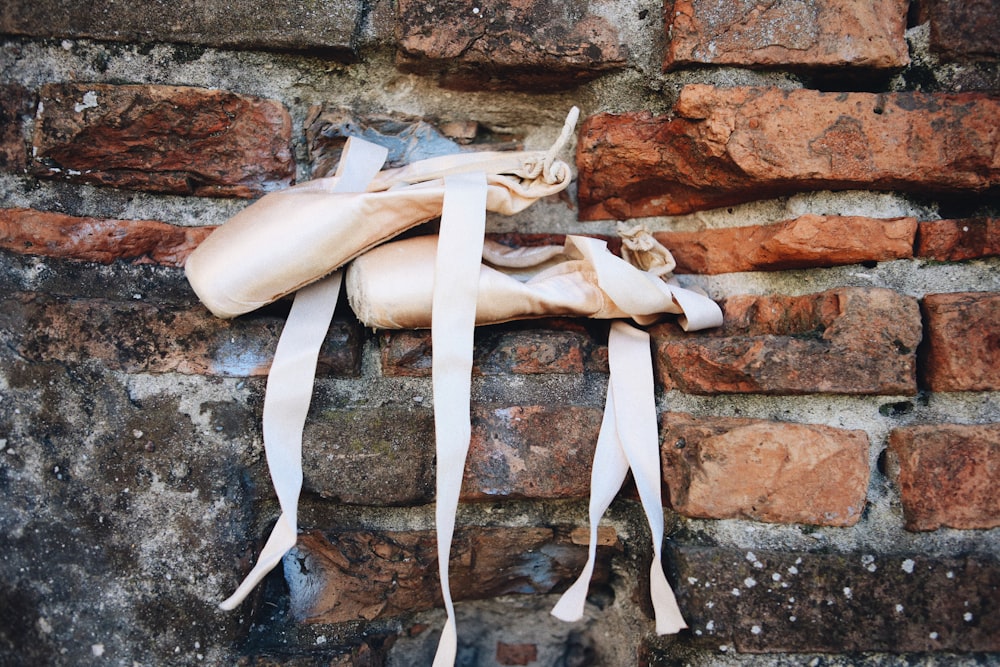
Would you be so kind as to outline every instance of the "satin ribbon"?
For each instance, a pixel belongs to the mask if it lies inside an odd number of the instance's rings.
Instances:
[[[675,634],[686,626],[662,567],[662,545],[664,534],[657,418],[649,334],[622,321],[614,321],[611,326],[608,345],[610,374],[604,415],[593,461],[589,510],[590,536],[587,561],[579,578],[563,595],[550,613],[563,621],[577,621],[583,617],[586,598],[596,559],[598,524],[617,494],[631,469],[650,528],[653,544],[653,560],[650,570],[650,590],[657,634]]]
[[[329,330],[342,282],[342,272],[337,272],[297,291],[288,317],[277,345],[266,385],[262,419],[263,438],[269,471],[281,509],[281,513],[254,567],[232,595],[220,604],[221,609],[231,610],[237,607],[295,544],[297,539],[297,506],[303,479],[301,456],[303,428],[312,396],[319,350]],[[387,156],[386,148],[349,138],[336,175],[339,179],[334,186],[334,192],[364,192],[368,184],[380,170]]]
[[[431,328],[432,348],[432,373],[436,443],[436,523],[440,580],[447,618],[433,663],[434,667],[452,667],[457,653],[457,629],[449,581],[449,558],[463,473],[471,436],[471,378],[476,307],[484,238],[487,185],[485,174],[479,173],[445,177],[445,194],[436,259]]]

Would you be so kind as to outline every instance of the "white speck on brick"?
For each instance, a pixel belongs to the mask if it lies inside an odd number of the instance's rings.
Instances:
[[[749,588],[756,586],[757,582],[754,578],[750,577],[747,577],[743,582],[746,587]]]
[[[757,625],[753,625],[751,629],[752,634],[757,635],[761,634],[762,630],[761,626]]]
[[[797,619],[797,617],[793,615],[788,617],[790,622],[795,622]]]
[[[851,599],[853,598],[853,593],[851,588],[849,587],[843,587],[843,592],[846,598]]]
[[[912,559],[906,559],[901,563],[901,567],[907,574],[912,573],[914,569],[915,563]]]
[[[896,604],[895,609],[896,613],[902,613],[905,607],[901,604]]]
[[[787,570],[789,574],[793,575],[798,574],[799,571],[798,568],[793,565],[794,566],[790,566]]]
[[[705,629],[709,632],[714,632],[715,627],[714,622],[714,620],[709,620],[705,627]]]
[[[967,622],[971,622],[974,618],[972,613],[971,612],[967,612],[963,615],[963,619]]]
[[[861,559],[862,565],[870,572],[874,572],[878,569],[874,562],[875,560],[875,556],[868,554],[864,554]]]
[[[738,588],[734,588],[733,590],[732,588],[731,594],[734,596],[740,596],[741,594],[739,589]]]
[[[929,634],[929,638],[933,640],[937,640],[939,638],[939,634],[936,632],[932,632]]]
[[[781,574],[776,572],[772,574],[772,580],[777,582],[781,580]]]
[[[91,646],[91,650],[92,654],[96,657],[102,657],[105,651],[105,648],[103,644],[98,643]]]
[[[327,639],[325,635],[321,635],[317,637],[316,636],[315,642],[317,645],[321,645],[326,643]]]
[[[84,94],[82,103],[77,103],[74,107],[75,112],[79,113],[84,110],[90,108],[98,107],[97,94],[93,91],[89,91]]]
[[[695,585],[698,581],[698,579],[694,577],[689,577],[688,579],[688,583],[692,585]]]
[[[954,577],[955,576],[953,571],[949,571],[946,573],[946,577],[949,579],[953,579]]]

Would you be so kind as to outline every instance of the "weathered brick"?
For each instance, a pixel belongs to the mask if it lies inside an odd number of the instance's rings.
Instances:
[[[526,374],[581,373],[585,371],[607,371],[607,346],[600,344],[583,327],[554,321],[529,324],[517,323],[477,328],[474,352],[474,372],[483,375],[494,375],[507,373]],[[384,332],[380,336],[380,344],[383,373],[392,376],[430,376],[432,365],[430,332],[405,330]],[[538,328],[549,323],[552,328]]]
[[[0,337],[23,358],[32,361],[59,361],[69,363],[97,361],[109,368],[131,372],[165,373],[170,372],[240,377],[266,375],[284,320],[277,308],[270,313],[228,320],[213,317],[203,308],[169,308],[141,301],[119,302],[103,299],[80,299],[56,297],[30,293],[6,294],[0,309]],[[338,321],[334,323],[321,350],[319,372],[325,375],[356,375],[360,372],[361,334],[357,323]]]
[[[916,350],[921,337],[920,315],[917,300],[886,289],[841,288],[803,296],[735,296],[723,300],[724,322],[720,328],[686,334],[673,322],[662,323],[651,330],[656,349],[656,365],[660,382],[666,387],[697,394],[734,393],[795,394],[820,393],[849,394],[916,394]]]
[[[22,208],[0,209],[0,247],[19,253],[106,263],[118,260],[130,260],[136,263],[151,263],[176,267],[182,267],[186,257],[211,231],[212,227],[181,227],[157,221],[139,220],[123,220],[74,216]]]
[[[28,165],[28,152],[22,131],[24,118],[32,115],[34,106],[34,95],[21,85],[12,83],[1,83],[0,88],[0,171],[22,172],[26,170]]]
[[[933,558],[923,555],[881,555],[862,552],[835,554],[754,551],[750,552],[708,547],[682,547],[672,550],[678,576],[676,591],[690,630],[682,643],[712,649],[725,645],[745,653],[812,651],[842,653],[862,651],[1000,651],[1000,618],[997,613],[997,593],[1000,586],[1000,563],[991,558],[974,556]]]
[[[852,189],[932,192],[983,191],[1000,183],[1000,168],[994,159],[1000,140],[995,120],[1000,114],[1000,98],[979,94],[845,93],[741,87],[721,88],[700,84],[684,87],[672,115],[655,117],[648,113],[600,114],[588,118],[581,126],[578,148],[580,218],[586,220],[686,213],[813,189]]]
[[[964,293],[926,294],[921,304],[925,320],[925,342],[921,349],[921,362],[924,383],[933,391],[1000,391],[1000,292],[965,292]]]
[[[434,531],[363,531],[323,532],[312,530],[301,534],[297,545],[285,560],[285,571],[291,594],[291,612],[297,619],[322,623],[333,623],[389,617],[431,608],[441,604],[437,572],[437,544]],[[569,540],[567,527],[458,527],[452,547],[450,584],[454,600],[484,599],[511,594],[546,594],[565,587],[575,579],[586,560],[586,547],[574,544]],[[598,547],[600,555],[594,579],[599,582],[608,580],[609,547]]]
[[[432,502],[434,495],[435,446],[433,414],[431,408],[381,406],[377,408],[332,409],[321,411],[306,424],[304,453],[305,489],[342,503],[365,505],[411,505]],[[497,499],[560,499],[588,497],[590,487],[590,469],[602,415],[601,409],[558,405],[497,407],[474,405],[472,413],[472,435],[461,493],[463,502]]]
[[[776,523],[799,523],[815,525],[848,526],[856,524],[864,508],[869,476],[867,435],[861,431],[849,431],[821,425],[800,424],[741,418],[697,418],[677,412],[661,415],[661,459],[664,480],[672,508],[686,516],[712,519],[743,518]]]
[[[1000,15],[995,0],[934,0],[921,3],[921,7],[930,22],[930,41],[932,50],[948,59],[994,59],[1000,55],[1000,43],[997,38],[1000,33]]]
[[[536,661],[538,656],[537,645],[533,644],[514,644],[502,642],[498,642],[496,653],[496,660],[499,665],[528,665]]]
[[[917,233],[915,256],[937,261],[959,261],[1000,256],[1000,218],[969,218],[929,221],[920,222]]]
[[[291,145],[291,117],[279,102],[214,90],[172,86],[91,84],[66,83],[45,85],[40,92],[40,111],[34,133],[32,172],[39,176],[117,187],[186,195],[250,197],[289,185],[295,175]]]
[[[908,48],[905,40],[907,0],[878,0],[862,3],[846,0],[779,1],[767,4],[747,2],[720,3],[707,0],[674,0],[665,4],[668,41],[664,64],[667,69],[688,65],[723,65],[806,68],[855,67],[877,69],[898,68],[909,64]]]
[[[363,3],[359,0],[334,0],[321,5],[305,0],[294,0],[251,2],[244,0],[176,0],[166,3],[144,4],[117,3],[112,0],[99,0],[83,3],[69,3],[58,0],[8,0],[0,14],[0,32],[39,37],[63,37],[146,43],[167,42],[193,44],[216,48],[227,47],[290,50],[319,50],[342,59],[353,58]]]
[[[518,0],[506,3],[470,3],[459,0],[398,0],[397,5],[397,65],[404,71],[436,75],[442,85],[452,88],[473,90],[494,89],[543,89],[568,88],[625,65],[626,56],[615,26],[588,7],[596,1],[538,0]]]
[[[912,256],[917,223],[914,218],[877,219],[857,216],[826,216],[807,214],[797,218],[768,225],[758,225],[721,229],[708,229],[695,232],[657,232],[653,235],[671,251],[677,262],[677,273],[713,274],[734,272],[822,267],[908,258]]]
[[[1000,525],[1000,489],[996,482],[1000,475],[1000,424],[974,425],[938,424],[898,428],[892,431],[889,438],[889,452],[892,458],[894,474],[899,487],[907,529],[917,531],[935,530],[941,527],[964,529],[994,528]]]
[[[602,416],[602,409],[554,405],[474,408],[473,433],[463,486],[463,498],[469,500],[506,498],[558,499],[587,497],[590,490],[590,471]]]

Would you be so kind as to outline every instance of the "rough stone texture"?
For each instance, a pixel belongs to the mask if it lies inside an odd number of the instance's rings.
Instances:
[[[672,116],[655,117],[647,112],[590,116],[581,126],[578,148],[580,219],[587,220],[685,213],[814,189],[835,190],[852,189],[930,192],[983,191],[1000,185],[1000,169],[995,160],[1000,138],[995,119],[1000,113],[1000,99],[980,94],[844,93],[740,87],[724,88],[696,83],[683,88]]]
[[[916,300],[887,289],[841,288],[803,296],[733,296],[723,301],[724,322],[720,328],[687,334],[674,323],[662,323],[651,330],[655,347],[657,373],[663,386],[697,394],[737,393],[792,394],[821,393],[852,394],[916,394],[916,350],[921,338],[920,314]]]
[[[661,416],[661,461],[664,480],[672,508],[685,516],[716,519],[742,518],[775,523],[799,523],[815,525],[849,526],[857,523],[864,508],[869,476],[868,439],[864,432],[843,430],[821,425],[798,424],[739,418],[697,418],[682,413],[667,413]]]
[[[44,85],[40,93],[40,112],[34,129],[32,173],[39,176],[123,188],[186,195],[251,197],[290,185],[295,173],[291,149],[291,119],[288,112],[277,102],[220,91],[187,87],[64,83]]]
[[[181,268],[188,255],[212,231],[212,227],[180,227],[157,221],[113,219],[71,216],[59,213],[20,208],[0,209],[0,247],[19,253],[106,263],[118,260],[130,260],[136,263],[152,263]]]
[[[668,42],[664,66],[668,69],[689,65],[725,65],[804,68],[827,67],[900,68],[910,63],[905,36],[908,1],[904,0],[878,0],[874,2],[858,2],[854,0],[781,0],[766,4],[745,0],[729,3],[720,3],[707,0],[675,0],[665,3]]]
[[[517,0],[506,3],[470,3],[459,0],[400,0],[397,4],[397,65],[404,71],[435,75],[442,85],[451,88],[474,90],[493,89],[565,89],[594,78],[605,72],[622,68],[626,61],[626,49],[620,42],[616,27],[589,8],[596,0]]]
[[[916,531],[935,530],[941,527],[964,529],[982,529],[1000,526],[1000,488],[996,483],[1000,473],[1000,424],[974,425],[940,424],[898,428],[892,431],[889,438],[889,451],[893,459],[907,529]]]
[[[306,423],[303,440],[304,489],[332,502],[357,505],[387,506],[424,504],[434,501],[435,448],[433,412],[428,408],[380,406],[376,408],[343,409],[331,407],[315,411]]]
[[[977,556],[934,558],[918,554],[878,555],[861,552],[834,554],[752,551],[743,551],[706,547],[682,547],[672,550],[678,576],[676,594],[691,630],[681,642],[688,645],[717,649],[723,644],[745,653],[808,651],[843,653],[859,651],[1000,651],[1000,618],[997,614],[997,591],[1000,586],[1000,564],[994,559]]]
[[[919,224],[915,252],[915,256],[942,262],[960,261],[1000,256],[1000,218],[967,218],[945,220],[923,221]]]
[[[923,380],[932,391],[1000,391],[1000,293],[988,292],[965,292],[946,294],[927,294],[922,301],[925,324],[925,342],[921,349]]]
[[[720,229],[708,229],[695,232],[655,232],[654,237],[672,251],[677,263],[676,273],[715,274],[733,272],[821,267],[912,258],[917,223],[914,218],[878,219],[856,216],[826,216],[807,214],[797,218],[768,225],[757,225]]]
[[[179,394],[174,388],[130,385],[97,363],[26,362],[0,344],[0,458],[0,553],[0,662],[11,665],[89,665],[104,661],[149,664],[231,664],[231,646],[244,632],[249,619],[243,613],[219,614],[214,607],[226,588],[235,585],[238,557],[245,548],[256,507],[253,475],[248,475],[254,417],[236,391],[194,380]]]
[[[284,560],[285,574],[290,586],[292,616],[309,622],[334,623],[394,616],[441,605],[437,571],[437,542],[434,531],[384,532],[359,531],[331,533],[308,531],[300,536],[297,546]],[[564,589],[577,577],[586,560],[587,548],[570,542],[567,529],[558,527],[477,527],[473,529],[459,527],[456,531],[451,554],[451,591],[455,601],[488,598],[511,594],[542,594]],[[595,570],[595,582],[607,581],[609,573],[608,547],[598,547],[603,556]]]
[[[1000,56],[1000,43],[997,38],[1000,33],[1000,15],[995,0],[932,0],[926,3],[930,22],[931,49],[947,59],[995,59]]]
[[[28,168],[28,151],[22,132],[23,120],[32,114],[34,109],[34,96],[21,85],[3,82],[0,86],[0,171],[23,172]]]
[[[599,343],[588,331],[578,324],[548,320],[543,322],[506,324],[477,328],[474,352],[474,374],[493,375],[508,373],[523,374],[546,374],[581,373],[585,371],[607,372],[607,345]],[[380,333],[382,366],[384,374],[394,376],[430,376],[432,365],[430,332],[425,331],[395,331]]]
[[[171,372],[239,377],[266,375],[285,318],[279,309],[256,315],[228,320],[213,317],[202,307],[179,309],[141,301],[122,302],[105,299],[64,298],[28,292],[5,294],[0,311],[0,338],[23,359],[39,362],[52,361],[74,364],[95,360],[109,368],[135,373],[162,373]],[[360,372],[361,343],[359,326],[353,322],[335,321],[320,353],[319,373],[323,375],[355,376]]]
[[[274,2],[254,2],[247,0],[177,0],[172,2],[145,4],[116,3],[112,0],[70,3],[59,0],[8,0],[0,13],[0,32],[41,37],[87,38],[112,41],[177,42],[206,46],[290,50],[318,50],[344,58],[354,56],[356,35],[362,14],[362,3],[358,0],[336,0],[319,5],[305,0]]]

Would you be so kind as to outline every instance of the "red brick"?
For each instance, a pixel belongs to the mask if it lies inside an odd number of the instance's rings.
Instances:
[[[211,231],[211,227],[180,227],[156,221],[140,220],[122,220],[71,216],[59,213],[20,208],[0,209],[0,247],[19,253],[106,263],[118,260],[129,260],[135,263],[150,263],[181,268],[187,256]]]
[[[899,488],[907,530],[927,531],[945,527],[961,529],[985,529],[1000,526],[1000,487],[996,484],[1000,476],[1000,424],[972,425],[939,424],[897,428],[889,435],[889,451],[893,459],[895,476]]]
[[[34,105],[34,96],[20,84],[6,83],[0,85],[0,171],[23,172],[28,168],[28,153],[25,139],[22,133],[25,119],[33,114]]]
[[[279,102],[214,90],[169,86],[64,83],[44,85],[40,94],[40,112],[35,127],[32,172],[39,176],[124,188],[185,195],[251,197],[290,185],[295,169],[291,147],[291,117]]]
[[[668,40],[665,63],[667,69],[688,65],[723,65],[808,68],[832,68],[855,67],[875,69],[899,68],[909,64],[908,48],[905,40],[907,0],[878,0],[863,3],[847,0],[780,1],[771,3],[721,3],[704,0],[675,0],[665,4]]]
[[[537,660],[537,645],[533,644],[511,644],[498,641],[496,655],[496,660],[499,665],[529,665]]]
[[[470,3],[459,0],[397,0],[397,64],[403,71],[436,75],[441,84],[451,88],[475,90],[492,89],[541,89],[568,88],[625,65],[626,55],[615,26],[596,14],[579,15],[579,5],[571,0],[516,0],[505,3]]]
[[[742,518],[774,523],[800,523],[814,525],[849,526],[857,523],[864,508],[869,476],[868,439],[863,431],[849,431],[826,426],[737,418],[697,418],[677,412],[661,415],[662,465],[664,480],[672,508],[685,516],[714,519]]]
[[[994,556],[935,557],[917,553],[878,554],[874,552],[820,553],[730,549],[710,547],[682,546],[668,554],[679,575],[675,588],[681,609],[690,628],[670,648],[674,655],[685,647],[717,651],[722,644],[740,653],[796,653],[815,652],[845,654],[864,652],[986,652],[1000,650],[1000,618],[996,613],[996,592],[1000,584],[1000,565]]]
[[[517,323],[477,328],[474,355],[474,373],[483,375],[514,374],[577,374],[586,371],[607,372],[607,345],[600,344],[579,325],[554,321],[528,323]],[[381,333],[380,344],[383,373],[390,376],[430,376],[432,367],[430,332],[405,330]],[[547,325],[551,328],[540,328]]]
[[[930,21],[930,37],[931,49],[947,59],[959,59],[992,60],[1000,55],[1000,43],[997,38],[1000,33],[1000,14],[995,0],[933,0],[928,3],[921,3],[921,7],[928,5],[924,11]]]
[[[797,218],[768,225],[755,225],[723,229],[708,229],[695,232],[658,232],[653,235],[671,251],[677,262],[677,273],[713,274],[734,272],[822,267],[908,258],[912,256],[917,223],[913,218],[878,219],[855,216],[826,216],[807,214]]]
[[[464,500],[481,500],[501,498],[562,499],[588,497],[590,488],[590,471],[603,413],[603,409],[554,405],[474,408],[473,433],[462,491]]]
[[[392,617],[441,605],[437,571],[437,545],[434,531],[347,531],[324,533],[315,530],[302,533],[293,555],[302,567],[286,573],[291,591],[291,613],[296,619],[320,623],[334,623]],[[586,560],[587,548],[569,542],[567,527],[458,527],[452,547],[450,585],[455,601],[491,598],[511,594],[546,594],[565,587],[575,579]],[[608,548],[600,547],[595,579],[599,582],[608,580]]]
[[[1000,114],[1000,99],[980,94],[870,93],[839,93],[769,88],[720,88],[699,84],[684,87],[672,115],[655,117],[647,113],[601,114],[588,118],[581,126],[578,148],[580,218],[586,220],[676,214],[779,196],[805,190],[895,190],[917,192],[981,192],[1000,183],[1000,168],[993,157],[1000,148],[1000,134],[994,121]]]
[[[0,336],[23,358],[30,361],[57,361],[67,363],[99,362],[109,368],[128,372],[157,373],[171,372],[238,377],[266,375],[285,318],[277,313],[226,320],[213,317],[201,306],[190,308],[170,308],[140,301],[120,302],[103,299],[62,298],[30,293],[6,294],[0,313]],[[358,324],[339,321],[332,326],[320,355],[320,374],[353,375],[360,373],[361,340]]]
[[[165,42],[194,44],[217,48],[228,47],[261,49],[322,51],[323,55],[349,59],[355,54],[355,44],[363,9],[361,0],[338,0],[320,4],[299,0],[232,2],[228,0],[176,0],[164,3],[123,3],[104,0],[84,3],[66,2],[62,0],[5,0],[5,12],[0,13],[0,32],[39,37],[62,37],[145,43]],[[178,49],[180,54],[187,55],[187,51]]]
[[[920,258],[947,262],[1000,256],[1000,218],[970,218],[962,219],[927,221],[919,222],[915,255]]]
[[[1000,391],[1000,292],[966,292],[945,294],[927,294],[921,303],[925,319],[925,341],[921,351],[921,358],[924,382],[932,391]]]
[[[695,394],[736,393],[790,394],[826,393],[843,394],[916,394],[916,349],[921,337],[920,314],[916,300],[886,289],[841,288],[803,296],[735,296],[723,300],[724,322],[720,328],[685,334],[675,323],[667,322],[650,329],[656,348],[656,367],[661,384]]]

